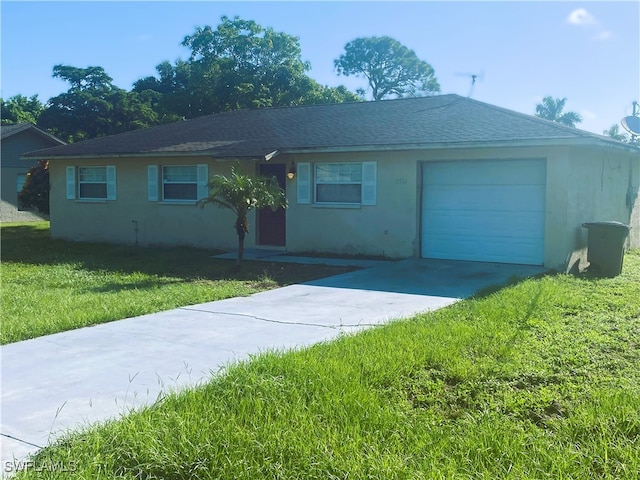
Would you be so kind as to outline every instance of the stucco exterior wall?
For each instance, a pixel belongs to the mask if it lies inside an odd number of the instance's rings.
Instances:
[[[527,158],[547,158],[552,162],[562,157],[563,151],[540,148],[523,148],[477,149],[450,149],[415,151],[389,151],[383,152],[322,155],[318,154],[300,155],[287,159],[288,164],[292,159],[297,162],[308,162],[377,161],[377,206],[362,206],[356,209],[313,205],[298,205],[295,198],[295,179],[288,195],[290,204],[287,214],[287,249],[293,251],[320,251],[344,254],[382,255],[393,258],[398,257],[420,256],[421,209],[421,166],[424,162]],[[549,241],[547,247],[552,258],[556,244]],[[556,195],[547,194],[547,203],[555,201]],[[553,228],[556,224],[561,225],[561,221],[551,221],[547,228]],[[563,206],[567,199],[561,199]]]
[[[53,238],[61,238],[79,241],[89,241],[147,245],[183,245],[204,248],[232,249],[237,247],[237,237],[233,227],[235,219],[230,211],[209,205],[203,209],[193,204],[173,204],[166,202],[148,200],[147,183],[147,165],[173,165],[178,164],[191,165],[207,163],[210,175],[230,172],[231,164],[187,158],[165,159],[133,159],[113,159],[101,161],[82,161],[83,166],[94,166],[116,165],[116,200],[98,201],[68,200],[66,196],[66,166],[76,166],[78,162],[59,160],[50,161],[50,174],[51,234]],[[247,235],[245,247],[254,246],[253,235]],[[250,163],[247,167],[253,173],[255,165]],[[255,225],[252,214],[250,224]]]
[[[285,164],[287,171],[291,163],[377,162],[376,205],[334,206],[298,203],[296,196],[297,179],[287,181],[286,250],[293,253],[316,252],[378,256],[397,258],[420,256],[421,210],[421,167],[424,162],[528,158],[545,159],[547,180],[545,207],[545,267],[562,270],[586,259],[587,230],[581,226],[585,222],[614,220],[633,225],[628,245],[640,248],[640,200],[637,195],[640,184],[640,163],[636,155],[626,152],[560,147],[514,148],[496,149],[446,149],[398,152],[394,151],[283,155],[275,157],[269,163]],[[117,197],[115,201],[93,202],[66,199],[65,167],[79,163],[54,159],[51,163],[51,231],[53,237],[85,241],[100,241],[147,245],[189,245],[204,248],[236,249],[237,243],[232,212],[212,206],[202,209],[194,205],[180,205],[149,201],[147,194],[147,165],[208,164],[210,174],[230,172],[231,163],[191,158],[132,158],[98,161],[82,161],[82,165],[116,165]],[[244,245],[249,248],[256,246],[257,230],[255,211],[250,218],[250,230]],[[241,165],[247,173],[254,174],[259,170],[255,162],[247,162]]]
[[[298,204],[296,196],[296,179],[289,181],[288,195],[289,207],[287,211],[287,250],[294,252],[324,252],[340,254],[353,254],[399,258],[415,256],[417,246],[417,220],[418,188],[416,182],[417,156],[394,152],[376,152],[372,153],[334,154],[317,154],[299,155],[287,158],[287,165],[294,159],[296,163],[305,162],[317,163],[330,162],[366,162],[375,161],[377,165],[376,205],[365,205],[354,207],[318,205],[314,204]]]

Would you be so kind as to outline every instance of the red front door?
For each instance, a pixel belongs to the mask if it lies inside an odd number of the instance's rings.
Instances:
[[[279,208],[274,212],[270,207],[258,210],[258,244],[267,246],[286,246],[286,216],[284,208]],[[281,188],[286,191],[286,164],[260,164],[259,169],[260,175],[271,177],[276,177]]]

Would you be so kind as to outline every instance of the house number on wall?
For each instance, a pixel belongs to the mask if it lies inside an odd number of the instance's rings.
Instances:
[[[395,182],[395,184],[406,185],[408,181],[407,178],[397,178]]]

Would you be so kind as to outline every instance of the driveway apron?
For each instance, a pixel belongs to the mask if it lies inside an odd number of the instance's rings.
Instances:
[[[489,286],[504,284],[514,277],[525,277],[541,273],[543,268],[496,264],[409,259],[396,262],[377,262],[371,267],[299,285],[293,285],[244,297],[199,304],[42,337],[1,346],[2,388],[1,457],[4,469],[6,463],[25,459],[66,432],[123,415],[138,407],[150,404],[166,393],[205,382],[233,362],[246,360],[261,352],[303,347],[421,312],[442,308]],[[291,257],[282,257],[282,261],[292,261]]]

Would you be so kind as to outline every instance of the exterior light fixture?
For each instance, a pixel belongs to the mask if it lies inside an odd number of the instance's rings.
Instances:
[[[295,178],[296,173],[296,169],[295,164],[292,160],[291,166],[287,174],[287,178],[291,180]]]

